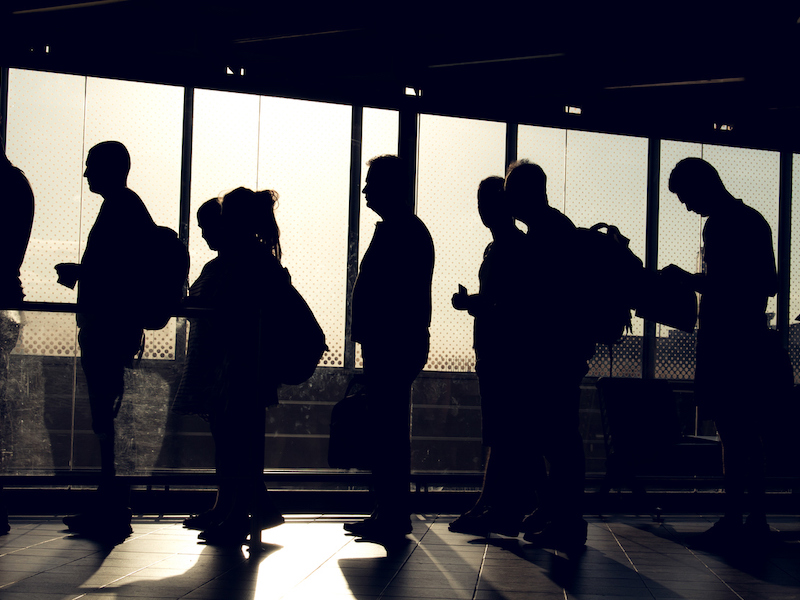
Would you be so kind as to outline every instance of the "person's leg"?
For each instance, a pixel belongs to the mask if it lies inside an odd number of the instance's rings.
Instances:
[[[540,533],[536,533],[531,525],[526,532],[525,539],[545,546],[564,549],[582,546],[586,540],[587,523],[583,518],[583,502],[585,475],[585,458],[582,439],[579,429],[579,415],[580,387],[554,378],[552,384],[544,387],[539,406],[540,421],[535,431],[541,439],[543,452],[550,466],[542,507],[547,517],[547,523]]]
[[[372,486],[375,502],[375,509],[371,518],[367,522],[345,525],[345,529],[358,535],[382,537],[395,537],[410,532],[410,408],[411,386],[427,360],[428,342],[426,337],[416,344],[401,348],[390,346],[386,348],[362,348],[368,403],[369,418],[372,428],[366,435],[373,451]]]

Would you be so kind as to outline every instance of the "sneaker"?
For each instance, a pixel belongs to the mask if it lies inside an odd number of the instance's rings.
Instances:
[[[484,537],[488,537],[491,532],[511,537],[518,537],[521,526],[521,520],[495,509],[486,508],[479,512],[470,512],[465,513],[449,524],[448,528],[450,532],[460,533]]]
[[[691,542],[690,547],[703,550],[724,550],[741,544],[745,537],[745,530],[741,518],[737,519],[730,517],[724,516],[709,529],[697,535]]]
[[[540,532],[526,532],[522,538],[539,548],[547,548],[567,552],[582,549],[586,544],[588,529],[588,523],[582,518],[550,521]]]

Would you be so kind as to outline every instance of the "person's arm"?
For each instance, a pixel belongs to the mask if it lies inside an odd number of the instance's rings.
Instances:
[[[60,263],[55,266],[58,276],[58,283],[72,289],[74,288],[77,282],[81,277],[81,265],[76,263]]]
[[[688,286],[696,292],[703,293],[706,286],[706,275],[702,273],[693,274],[688,272],[674,264],[671,264],[660,271],[662,276],[668,280],[674,280],[676,284]]]

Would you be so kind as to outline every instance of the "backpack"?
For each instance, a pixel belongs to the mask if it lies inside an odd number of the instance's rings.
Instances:
[[[157,330],[164,328],[176,310],[185,294],[185,288],[188,279],[189,265],[189,252],[174,230],[164,226],[156,226],[147,240],[142,252],[142,261],[140,265],[140,279],[138,283],[140,296],[137,308],[139,325],[144,329]]]
[[[286,285],[278,301],[277,316],[275,327],[275,361],[274,370],[280,384],[296,385],[303,383],[312,376],[323,354],[328,350],[324,333],[312,311],[302,296],[292,284],[286,269],[287,276]]]
[[[643,263],[629,248],[629,239],[622,235],[617,227],[598,222],[590,228],[577,228],[578,247],[580,259],[579,274],[583,286],[592,291],[585,295],[585,305],[581,307],[582,317],[588,320],[588,336],[591,341],[610,345],[619,341],[625,332],[631,330],[631,310],[637,305],[645,274]]]

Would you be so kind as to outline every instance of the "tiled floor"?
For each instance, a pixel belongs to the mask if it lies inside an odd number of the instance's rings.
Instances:
[[[182,528],[180,518],[135,518],[133,535],[120,545],[108,548],[67,534],[57,518],[14,518],[10,535],[0,537],[0,600],[112,599],[135,598],[337,600],[351,598],[400,600],[408,598],[476,600],[639,599],[683,598],[693,600],[741,599],[782,600],[800,597],[800,523],[796,518],[772,518],[775,541],[769,551],[745,556],[722,556],[691,550],[683,544],[695,533],[707,528],[711,519],[681,516],[667,517],[662,525],[642,517],[591,518],[586,551],[572,556],[534,548],[520,540],[495,536],[487,540],[448,532],[449,516],[418,515],[407,545],[389,554],[383,547],[346,536],[342,529],[343,516],[311,515],[289,517],[286,524],[264,533],[265,552],[249,560],[246,549],[228,550],[197,544],[196,533]]]

